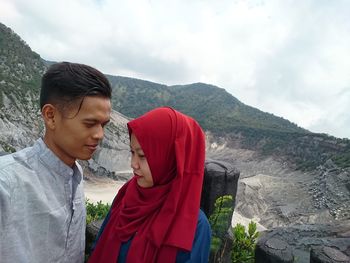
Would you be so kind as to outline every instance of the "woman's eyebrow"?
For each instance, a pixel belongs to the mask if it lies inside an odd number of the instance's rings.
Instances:
[[[142,152],[142,148],[140,147],[134,148],[130,145],[129,144],[130,148],[131,149],[132,149],[136,151],[140,151],[141,150]]]

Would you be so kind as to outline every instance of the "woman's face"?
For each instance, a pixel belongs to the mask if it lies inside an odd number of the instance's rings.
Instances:
[[[149,188],[153,186],[154,185],[152,175],[147,160],[141,147],[135,135],[131,134],[130,142],[131,160],[131,167],[133,170],[134,175],[137,177],[137,184],[141,187],[145,188]]]

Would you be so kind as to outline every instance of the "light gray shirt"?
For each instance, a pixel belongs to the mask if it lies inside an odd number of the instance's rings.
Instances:
[[[0,157],[0,263],[15,263],[67,262],[71,263],[84,262],[85,236],[86,213],[83,189],[82,170],[78,162],[72,168],[63,163],[45,144],[41,138],[32,147],[26,148],[13,154]]]

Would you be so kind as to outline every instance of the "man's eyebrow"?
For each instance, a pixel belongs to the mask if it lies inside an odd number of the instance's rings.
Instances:
[[[83,121],[92,122],[98,122],[98,120],[93,118],[86,118],[84,119],[83,120]]]
[[[89,122],[98,123],[100,122],[100,120],[93,118],[87,118],[82,120],[85,122]],[[110,122],[110,119],[104,122],[102,123],[105,124],[106,124]]]

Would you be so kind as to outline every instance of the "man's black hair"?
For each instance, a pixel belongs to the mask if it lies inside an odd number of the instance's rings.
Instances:
[[[45,104],[54,104],[65,107],[78,100],[81,99],[80,108],[84,98],[87,96],[99,96],[111,99],[111,86],[107,78],[101,72],[94,68],[87,65],[67,62],[52,64],[42,78],[40,97],[40,108],[42,109]]]

